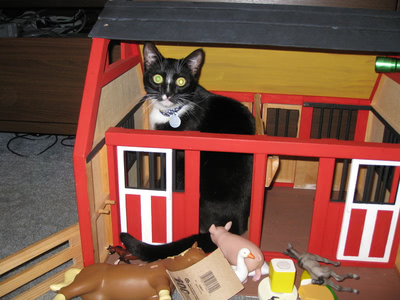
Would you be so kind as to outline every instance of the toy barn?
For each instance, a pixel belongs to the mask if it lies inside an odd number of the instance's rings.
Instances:
[[[74,153],[74,162],[81,242],[84,265],[105,261],[108,256],[107,245],[118,245],[120,232],[128,232],[149,244],[170,242],[198,232],[200,151],[213,151],[254,154],[251,211],[249,221],[248,238],[262,247],[266,260],[283,256],[288,241],[303,249],[340,262],[345,266],[358,266],[374,268],[400,268],[399,255],[400,227],[399,223],[400,127],[400,73],[380,73],[375,70],[376,57],[398,57],[400,50],[400,17],[399,12],[305,6],[209,2],[108,1],[90,35],[93,40],[82,102]],[[142,81],[143,70],[141,49],[144,41],[153,41],[165,57],[181,58],[200,47],[204,49],[206,57],[199,83],[210,91],[237,99],[247,106],[256,119],[257,135],[251,136],[150,130],[149,119],[150,105],[140,101],[145,94]],[[185,189],[174,189],[174,156],[177,151],[185,152]]]
[[[257,243],[263,239],[262,229],[268,227],[268,221],[263,219],[266,178],[273,176],[272,185],[314,190],[307,251],[359,265],[393,267],[399,242],[397,194],[400,158],[398,111],[399,76],[375,73],[376,54],[393,51],[392,38],[385,43],[382,39],[378,49],[367,40],[349,34],[350,29],[315,28],[322,23],[333,22],[341,11],[310,8],[295,13],[290,7],[215,3],[187,3],[183,4],[109,1],[92,31],[93,44],[84,94],[74,157],[81,231],[85,265],[104,260],[107,254],[106,244],[119,244],[119,232],[128,232],[150,243],[168,242],[198,232],[199,166],[200,151],[244,152],[254,154],[252,202],[249,224],[249,239]],[[207,55],[200,83],[208,89],[244,102],[258,119],[259,135],[246,137],[192,132],[161,132],[148,130],[148,105],[138,104],[143,97],[142,72],[140,43],[147,40],[155,41],[164,57],[183,57],[201,46]],[[185,150],[185,190],[180,192],[173,189],[173,153],[178,150]],[[299,30],[293,32],[277,22],[279,15],[290,15],[292,23],[299,22]],[[366,17],[351,10],[353,20]],[[375,54],[348,54],[361,49]],[[121,58],[115,58],[116,43],[120,48]],[[309,25],[305,20],[314,22],[314,33]],[[293,48],[322,48],[312,51]],[[330,47],[331,52],[322,52],[323,48]],[[266,252],[267,257],[277,254]]]

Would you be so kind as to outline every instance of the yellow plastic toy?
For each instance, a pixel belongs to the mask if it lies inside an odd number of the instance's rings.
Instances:
[[[270,262],[270,275],[269,275],[271,283],[271,290],[276,293],[291,293],[293,290],[295,280],[296,270],[294,263],[291,259],[272,259]]]

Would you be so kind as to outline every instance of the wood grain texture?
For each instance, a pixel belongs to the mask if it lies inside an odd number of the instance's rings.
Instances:
[[[0,131],[18,131],[29,132],[75,134],[77,123],[91,44],[91,40],[86,38],[22,38],[10,39],[0,39],[0,99]]]
[[[121,121],[123,117],[127,115],[133,108],[143,97],[145,93],[142,81],[142,72],[140,67],[136,66],[109,83],[102,88],[96,122],[95,133],[93,147],[97,145],[102,140],[107,129],[112,126],[116,126]]]
[[[0,274],[3,274],[10,270],[12,270],[23,264],[32,260],[47,252],[53,248],[63,244],[64,242],[68,241],[69,247],[28,268],[21,271],[9,278],[3,281],[0,287],[0,297],[5,295],[14,290],[35,279],[68,261],[72,260],[73,264],[72,267],[81,268],[83,267],[79,229],[79,225],[75,224],[67,228],[22,250],[15,253],[1,260],[0,261]],[[63,269],[48,279],[38,284],[33,288],[19,295],[16,299],[34,299],[50,290],[49,288],[50,284],[58,282],[62,278],[64,273],[68,269]]]
[[[365,139],[366,142],[374,142],[381,143],[383,139],[384,135],[385,125],[376,117],[372,111],[370,111],[369,114],[366,132]]]
[[[373,98],[371,105],[397,132],[400,132],[400,118],[399,120],[400,104],[399,98],[400,92],[400,85],[388,77],[383,75],[377,90]]]

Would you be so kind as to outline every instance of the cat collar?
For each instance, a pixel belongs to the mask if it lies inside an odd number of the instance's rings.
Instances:
[[[166,117],[169,117],[169,123],[172,128],[178,128],[181,124],[181,120],[178,115],[177,112],[185,105],[180,105],[172,109],[168,109],[167,111],[160,111],[161,114]]]
[[[172,109],[168,109],[167,111],[161,111],[160,109],[160,112],[163,116],[170,117],[171,115],[175,115],[184,105],[180,105]]]

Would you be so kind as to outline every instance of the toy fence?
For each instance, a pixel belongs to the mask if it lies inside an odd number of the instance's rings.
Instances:
[[[19,294],[12,299],[35,299],[49,291],[51,284],[63,282],[65,271],[72,267],[79,268],[83,268],[83,264],[80,238],[79,225],[75,224],[57,233],[5,258],[0,261],[0,275],[4,275],[13,271],[14,274],[1,282],[0,289],[0,298],[18,289],[31,282],[35,282],[34,286]],[[55,270],[52,274],[45,279],[43,276]],[[25,265],[30,264],[27,268],[18,268]],[[45,259],[40,259],[43,255],[46,255]],[[54,249],[58,251],[50,252]],[[37,283],[36,279],[39,279],[39,283]]]
[[[276,17],[276,8],[284,16],[296,16],[286,7],[262,5],[255,9],[250,5],[227,3],[187,3],[183,6],[173,2],[109,1],[91,34],[93,39],[74,152],[74,165],[84,265],[106,260],[108,244],[118,244],[120,231],[127,231],[149,243],[168,242],[198,232],[199,170],[200,151],[215,151],[249,153],[254,155],[253,178],[249,239],[260,244],[265,187],[273,176],[272,184],[301,188],[316,188],[308,250],[326,257],[342,260],[342,264],[392,268],[395,263],[400,238],[398,189],[400,172],[399,115],[400,78],[395,74],[377,75],[373,68],[376,56],[370,53],[397,53],[389,42],[378,43],[377,31],[398,24],[399,16],[378,12],[380,23],[366,29],[358,40],[351,36],[355,31],[342,22],[343,30],[331,32],[332,26],[303,24],[316,20],[334,22],[331,14],[341,14],[343,10],[300,8],[303,13],[314,17],[297,19],[300,35],[305,34],[304,39],[295,36],[296,30],[290,32],[292,45],[287,45],[285,24],[265,23],[265,13]],[[200,83],[208,89],[237,99],[247,105],[257,119],[259,132],[266,135],[246,136],[184,132],[161,132],[148,130],[148,106],[139,104],[145,93],[143,87],[140,42],[146,39],[165,43],[159,48],[166,57],[183,57],[202,43],[207,56]],[[173,159],[175,151],[185,151],[185,190],[174,190]],[[328,38],[318,40],[310,30],[313,26]],[[362,22],[365,16],[353,10],[344,10]],[[279,168],[276,173],[269,157],[279,157]],[[226,9],[242,17],[226,20]],[[243,22],[244,13],[251,11],[252,22]],[[273,26],[276,34],[263,34],[266,26]],[[264,252],[266,258],[279,257],[278,253]],[[347,41],[329,44],[329,37]],[[198,25],[202,19],[206,20],[204,29]],[[179,26],[181,18],[185,18],[185,26]],[[289,50],[270,46],[294,47]],[[209,20],[210,14],[221,22]],[[345,53],[358,50],[361,54]],[[297,47],[313,48],[309,51]]]

